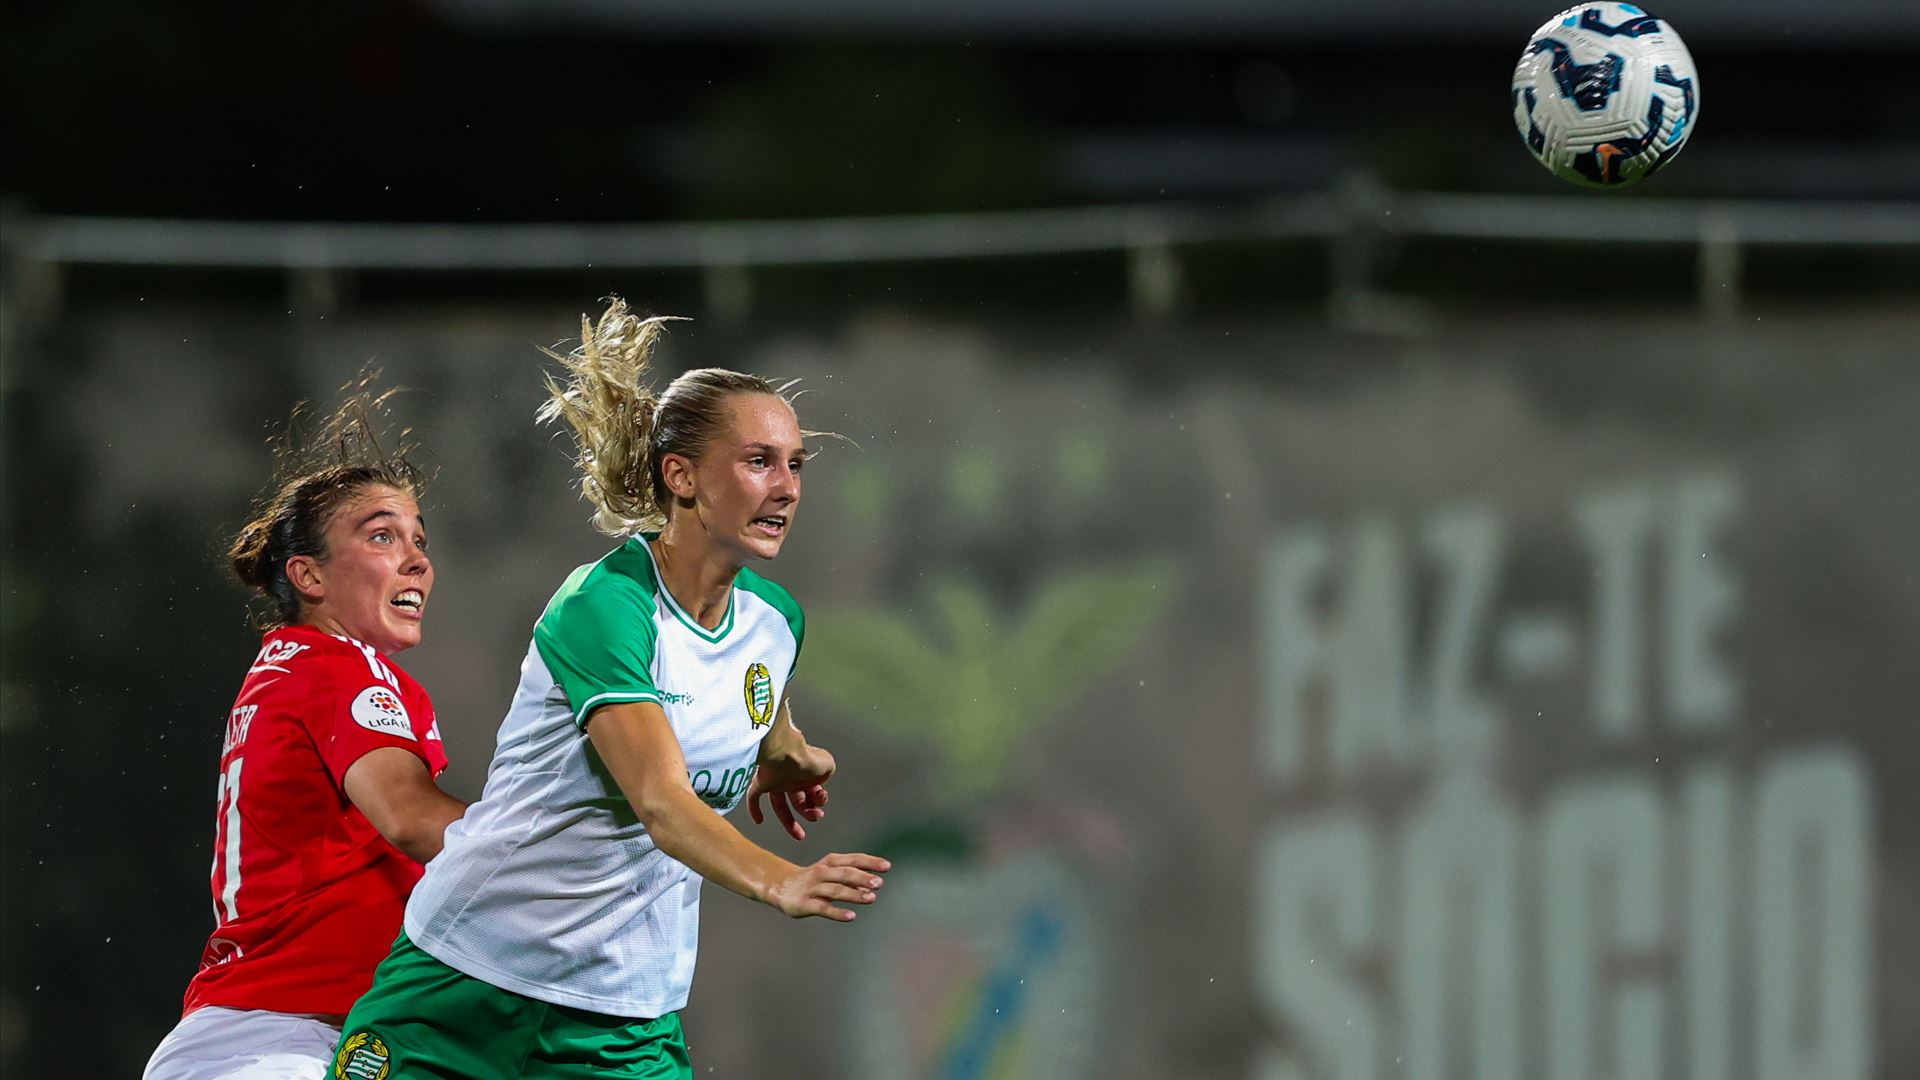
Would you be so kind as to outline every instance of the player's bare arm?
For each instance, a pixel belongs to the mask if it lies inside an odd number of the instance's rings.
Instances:
[[[840,904],[872,904],[890,863],[869,854],[830,854],[810,866],[800,867],[754,844],[701,800],[691,787],[680,746],[663,710],[651,701],[603,705],[590,713],[587,728],[590,741],[659,849],[704,877],[744,897],[765,903],[794,918],[813,916],[851,922],[856,913]]]
[[[795,841],[805,840],[806,832],[799,819],[815,823],[824,817],[829,795],[826,784],[836,770],[833,756],[823,748],[809,744],[804,735],[792,721],[789,701],[783,701],[774,724],[761,743],[757,767],[746,797],[749,814],[756,825],[765,822],[759,799],[765,794],[775,816]]]
[[[382,836],[405,854],[424,865],[441,851],[445,828],[464,813],[467,804],[444,793],[434,781],[424,762],[416,755],[398,747],[379,747],[364,754],[346,771],[342,785],[348,797]]]

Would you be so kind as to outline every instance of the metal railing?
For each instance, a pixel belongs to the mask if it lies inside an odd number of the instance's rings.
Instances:
[[[290,272],[296,293],[315,303],[340,294],[331,277],[373,271],[691,270],[703,274],[710,306],[723,315],[743,315],[753,302],[749,273],[753,268],[1118,253],[1129,258],[1131,303],[1144,313],[1168,313],[1178,302],[1181,251],[1212,244],[1324,240],[1333,251],[1335,316],[1366,309],[1380,239],[1426,238],[1694,247],[1701,303],[1711,310],[1738,304],[1741,250],[1751,247],[1920,248],[1920,203],[1699,201],[1590,195],[1520,196],[1389,192],[1361,180],[1336,193],[1293,196],[1238,207],[1156,204],[976,213],[774,221],[642,224],[358,224],[260,223],[52,216],[15,218],[5,230],[4,245],[15,279],[74,265],[266,269]]]

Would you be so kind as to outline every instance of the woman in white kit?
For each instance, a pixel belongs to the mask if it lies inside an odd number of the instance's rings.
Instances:
[[[616,299],[595,326],[583,319],[581,347],[560,359],[568,370],[540,417],[566,419],[577,437],[584,495],[596,506],[596,527],[626,542],[567,577],[537,622],[480,800],[453,828],[407,907],[404,931],[345,1024],[334,1067],[341,1077],[692,1077],[679,1019],[694,969],[700,882],[706,879],[793,916],[853,920],[852,905],[873,903],[888,862],[867,854],[831,854],[809,866],[798,866],[750,842],[722,817],[744,798],[756,823],[763,794],[795,840],[824,815],[835,760],[794,727],[785,699],[804,636],[804,615],[787,591],[746,566],[778,555],[793,523],[806,453],[795,412],[776,387],[756,376],[712,368],[686,372],[655,397],[645,384],[647,361],[663,320],[638,318]]]

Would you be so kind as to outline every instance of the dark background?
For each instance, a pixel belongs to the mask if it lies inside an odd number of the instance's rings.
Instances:
[[[938,21],[845,14],[809,24],[776,4],[732,3],[733,19],[674,19],[648,5],[601,5],[607,18],[540,19],[533,4],[497,21],[461,18],[480,3],[345,3],[326,14],[106,2],[10,4],[3,55],[9,198],[32,212],[287,220],[400,221],[618,221],[974,210],[1151,198],[1236,197],[1325,188],[1347,171],[1369,170],[1396,189],[1562,192],[1545,172],[1514,169],[1500,77],[1547,9],[1521,2],[1451,5],[1452,18],[1398,16],[1390,3],[1360,4],[1342,26],[1306,5],[1186,5],[1132,27],[1097,5],[1057,2],[1053,21],[946,12]],[[1687,148],[1689,168],[1662,182],[1660,194],[1912,197],[1920,126],[1907,82],[1920,24],[1906,5],[1858,0],[1848,5],[1690,5],[1671,13],[1712,86],[1701,97],[1714,137]]]

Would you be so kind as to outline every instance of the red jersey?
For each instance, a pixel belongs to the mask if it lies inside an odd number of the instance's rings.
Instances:
[[[418,755],[436,777],[447,763],[430,699],[420,685],[369,645],[301,625],[269,632],[229,715],[217,789],[215,846],[211,883],[216,926],[185,996],[183,1015],[206,1005],[296,1013],[344,1014],[367,989],[401,926],[405,901],[424,869],[385,840],[343,792],[347,768],[370,750],[393,745]]]

